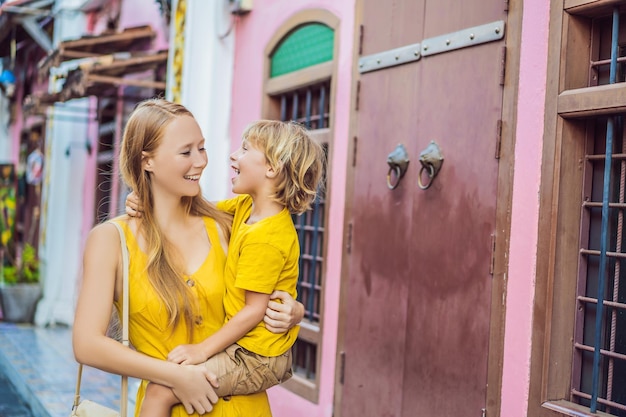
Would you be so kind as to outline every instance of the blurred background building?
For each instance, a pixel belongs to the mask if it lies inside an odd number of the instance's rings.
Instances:
[[[294,352],[294,379],[269,391],[275,416],[489,416],[626,415],[626,288],[622,272],[626,171],[623,114],[626,110],[626,5],[618,0],[300,0],[16,0],[0,2],[0,164],[14,166],[16,203],[14,247],[35,246],[40,260],[43,292],[34,320],[36,325],[72,324],[76,290],[80,284],[82,247],[91,226],[121,212],[127,191],[120,181],[116,156],[126,118],[137,102],[157,94],[182,103],[193,111],[207,139],[210,162],[202,178],[203,192],[211,201],[229,197],[229,157],[246,125],[257,118],[296,120],[306,125],[327,151],[326,189],[311,211],[294,219],[302,247],[298,293],[307,311]]]

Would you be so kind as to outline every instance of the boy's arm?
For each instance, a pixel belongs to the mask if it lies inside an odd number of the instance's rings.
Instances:
[[[234,215],[242,199],[241,195],[233,198],[221,200],[214,203],[218,209],[227,213]]]
[[[182,345],[178,346],[169,353],[168,360],[174,362],[182,364],[195,364],[203,362],[212,356],[222,351],[240,339],[263,320],[270,297],[270,294],[261,293],[250,291],[245,291],[245,306],[226,323],[222,328],[200,343],[193,345]]]

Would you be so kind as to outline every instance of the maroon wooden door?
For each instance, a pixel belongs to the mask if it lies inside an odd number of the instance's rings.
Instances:
[[[356,159],[350,217],[351,235],[347,284],[344,288],[343,365],[340,408],[342,417],[479,416],[486,407],[487,375],[490,324],[492,237],[495,231],[498,163],[496,156],[502,105],[501,81],[503,40],[495,40],[424,57],[417,61],[361,74],[358,103]],[[505,19],[505,4],[502,0],[363,0],[362,5],[362,57]],[[445,160],[431,187],[425,190],[418,188],[419,154],[433,140],[440,148]],[[385,157],[400,143],[404,144],[410,157],[407,173],[394,191],[385,184],[388,168]]]

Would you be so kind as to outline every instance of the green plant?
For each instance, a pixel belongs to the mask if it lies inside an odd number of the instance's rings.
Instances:
[[[39,268],[40,264],[34,247],[26,242],[23,249],[21,259],[17,259],[17,265],[5,265],[2,271],[5,284],[30,283],[39,283]]]

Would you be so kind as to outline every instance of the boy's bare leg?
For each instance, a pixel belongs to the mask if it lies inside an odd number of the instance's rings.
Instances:
[[[179,401],[170,388],[154,383],[150,383],[147,385],[145,397],[143,400],[140,412],[139,417],[170,417],[171,413],[171,407],[179,403]]]

